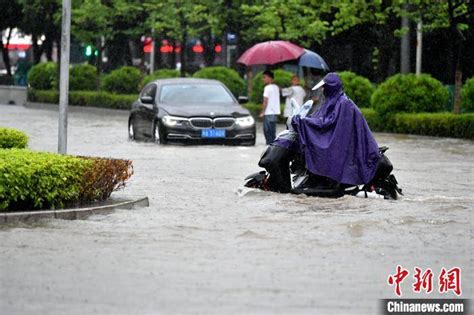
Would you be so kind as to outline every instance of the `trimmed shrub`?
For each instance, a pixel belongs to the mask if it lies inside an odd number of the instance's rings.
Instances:
[[[363,108],[361,111],[366,119],[372,131],[401,133],[406,134],[412,134],[432,136],[461,138],[474,139],[474,114],[465,114],[457,115],[449,112],[433,113],[400,113],[389,116],[380,116],[375,110],[368,108]]]
[[[78,65],[74,66],[70,69],[70,76],[69,87],[70,91],[93,90],[97,90],[99,80],[99,76],[97,70],[94,66],[87,64]]]
[[[262,78],[263,72],[258,72],[253,79],[252,92],[250,96],[250,101],[252,102],[261,104],[263,101],[263,96],[264,84]],[[291,86],[291,78],[294,74],[290,72],[280,69],[274,70],[274,83],[281,87],[287,87]]]
[[[381,117],[374,109],[370,108],[360,108],[360,110],[365,118],[369,126],[372,131],[384,131],[385,125],[384,121]]]
[[[55,90],[38,90],[28,89],[27,94],[27,98],[29,102],[36,102],[43,103],[58,104],[59,102],[59,92]],[[71,93],[69,93],[70,97]]]
[[[374,109],[378,111],[382,116],[393,113],[402,112],[414,113],[423,112],[435,112],[442,111],[448,101],[449,94],[447,89],[437,80],[426,74],[421,74],[419,77],[414,74],[398,74],[389,78],[384,82],[378,86],[371,98],[371,103]]]
[[[338,73],[343,83],[343,88],[348,97],[353,100],[356,105],[361,108],[366,107],[370,107],[370,103],[371,97],[375,89],[374,85],[366,78],[349,71],[345,71]]]
[[[4,128],[0,127],[0,149],[22,148],[26,148],[28,141],[28,136],[24,133],[18,130],[11,128]]]
[[[27,150],[11,149],[13,150],[0,150],[0,185],[0,210],[15,210],[22,209],[27,210],[31,208],[55,208],[62,207],[67,203],[75,201],[79,195],[82,181],[82,175],[90,167],[91,162],[77,158],[49,153],[40,153]]]
[[[98,107],[114,109],[130,109],[133,102],[137,100],[138,96],[136,95],[125,95],[113,94],[105,92],[79,91],[81,92],[71,92],[69,95],[69,102],[74,105],[81,106],[94,107]]]
[[[466,112],[470,112],[474,111],[474,77],[467,80],[464,85],[461,92],[462,100],[462,107],[461,105],[462,110]]]
[[[451,113],[427,113],[411,114],[401,113],[395,115],[390,124],[390,128],[392,132],[435,136],[474,139],[474,114],[462,114],[458,115]]]
[[[132,103],[137,100],[138,95],[111,94],[113,93],[90,91],[73,91],[69,93],[69,104],[78,106],[95,107],[118,109],[130,109]],[[59,100],[59,93],[56,91],[48,91],[28,90],[28,101],[34,102],[58,104]]]
[[[0,210],[19,210],[53,208],[59,208],[70,205],[83,204],[108,198],[113,191],[123,187],[126,181],[133,173],[131,161],[95,158],[85,158],[61,155],[52,153],[36,152],[24,149],[12,149],[8,150],[0,149]]]
[[[140,85],[140,88],[142,88],[149,83],[155,80],[161,79],[176,78],[180,77],[180,73],[178,70],[168,69],[162,69],[156,71],[149,75],[145,76]]]
[[[237,98],[245,92],[246,87],[245,82],[239,75],[236,71],[230,68],[219,66],[215,67],[210,67],[204,68],[194,73],[193,77],[197,78],[210,79],[218,80],[228,87],[236,98]]]
[[[121,94],[131,94],[139,92],[139,84],[141,81],[141,74],[140,70],[134,67],[124,66],[124,67],[117,69],[113,71],[109,74],[104,76],[102,80],[102,85],[104,90],[110,92]]]
[[[80,157],[92,162],[91,167],[83,175],[83,185],[80,192],[79,200],[83,202],[89,202],[108,199],[112,192],[124,188],[126,182],[133,174],[133,169],[132,162],[129,160],[116,159],[93,157]]]
[[[47,90],[57,88],[57,83],[59,74],[58,71],[58,67],[56,63],[52,62],[48,62],[44,63],[35,64],[28,73],[28,81],[31,88],[36,89],[43,90]]]

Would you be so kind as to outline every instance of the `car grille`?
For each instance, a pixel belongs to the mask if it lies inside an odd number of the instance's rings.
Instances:
[[[229,128],[233,126],[235,122],[235,118],[229,117],[222,117],[213,119],[205,117],[197,117],[193,118],[190,118],[189,120],[191,124],[194,128],[213,128],[211,127],[220,128]]]
[[[217,128],[229,128],[233,126],[235,122],[235,119],[233,118],[217,118],[215,119],[214,120],[214,126]]]
[[[192,118],[189,120],[192,126],[196,128],[211,128],[213,125],[212,119],[208,118]]]

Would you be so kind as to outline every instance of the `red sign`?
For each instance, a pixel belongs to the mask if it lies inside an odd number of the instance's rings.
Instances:
[[[32,46],[29,44],[13,44],[11,43],[7,45],[7,49],[10,50],[27,50]]]

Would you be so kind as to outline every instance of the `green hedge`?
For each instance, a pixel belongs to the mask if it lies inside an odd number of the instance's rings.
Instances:
[[[370,108],[360,108],[360,110],[364,116],[368,124],[372,131],[387,131],[383,129],[386,127],[385,126],[381,117],[374,109]]]
[[[44,62],[46,63],[41,63],[34,65],[28,73],[28,82],[30,87],[34,89],[47,90],[57,88],[57,83],[59,74],[58,71],[58,67],[56,63],[52,62]]]
[[[474,114],[462,114],[458,115],[451,113],[423,113],[413,114],[399,113],[394,116],[390,128],[392,132],[425,135],[444,137],[450,137],[465,138],[474,140]]]
[[[99,76],[96,67],[88,64],[84,64],[78,65],[73,66],[70,70],[70,76],[69,87],[70,91],[97,90],[99,81]]]
[[[81,204],[105,199],[109,197],[113,190],[123,187],[127,179],[132,175],[133,171],[130,161],[122,160],[77,157],[41,152],[36,152],[24,149],[0,149],[0,210],[26,210],[30,209],[59,208],[70,205]]]
[[[155,80],[161,79],[176,78],[180,77],[180,71],[171,69],[162,69],[156,71],[151,74],[144,77],[140,85],[140,88],[142,88],[149,83]]]
[[[389,78],[384,82],[378,86],[371,99],[372,107],[378,112],[383,115],[401,112],[415,113],[422,112],[436,112],[443,111],[448,100],[449,96],[448,90],[437,80],[426,74],[422,74],[418,76],[414,74],[398,74]]]
[[[474,77],[467,80],[464,85],[461,92],[462,98],[462,110],[466,112],[470,112],[474,111]]]
[[[131,94],[139,92],[139,85],[141,81],[142,77],[140,70],[134,67],[124,66],[124,67],[114,70],[109,74],[105,75],[102,79],[102,86],[105,91],[110,92],[121,94]]]
[[[18,130],[11,128],[4,128],[0,127],[0,149],[21,148],[19,149],[26,148],[28,141],[28,136],[24,133]]]
[[[252,102],[261,104],[263,102],[263,98],[264,84],[262,78],[264,72],[260,72],[255,75],[252,81],[252,92],[250,96],[250,101]],[[294,74],[290,72],[280,69],[274,70],[274,83],[283,88],[291,86],[291,79]]]
[[[137,100],[138,96],[134,95],[112,94],[113,93],[90,91],[71,91],[69,94],[69,104],[72,105],[92,107],[98,107],[116,109],[130,109],[132,103]],[[59,92],[52,90],[45,91],[37,90],[28,90],[28,101],[34,102],[58,104],[59,100]]]
[[[343,88],[348,97],[354,101],[354,102],[359,108],[370,107],[371,96],[375,90],[374,85],[366,78],[349,71],[344,71],[338,73],[343,83]]]
[[[399,113],[389,116],[380,116],[375,110],[363,108],[361,111],[365,117],[372,131],[391,132],[398,133],[424,135],[431,136],[448,137],[474,139],[474,114],[463,114],[457,115],[449,112],[433,113]]]
[[[218,80],[228,87],[234,95],[237,98],[245,93],[245,89],[246,87],[245,82],[239,75],[236,71],[230,68],[220,66],[210,67],[204,68],[194,73],[193,77],[197,78],[210,79]]]
[[[66,203],[76,201],[80,193],[82,181],[82,175],[91,166],[91,162],[77,158],[49,153],[40,153],[27,150],[12,149],[10,150],[0,150],[0,210],[11,210],[37,208],[54,208],[63,207]]]

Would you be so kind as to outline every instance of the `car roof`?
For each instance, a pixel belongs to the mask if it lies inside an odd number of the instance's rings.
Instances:
[[[162,79],[154,80],[153,82],[161,85],[162,84],[174,84],[187,83],[208,84],[222,84],[220,81],[216,80],[209,79],[189,78],[171,78],[167,79]]]

